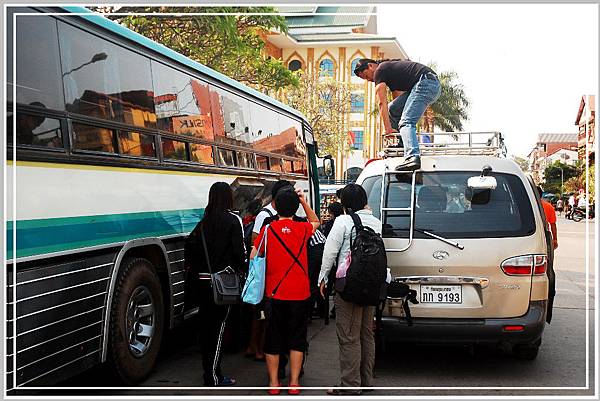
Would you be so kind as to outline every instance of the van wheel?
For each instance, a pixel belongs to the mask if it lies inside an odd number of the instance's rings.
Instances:
[[[537,357],[539,350],[539,344],[522,344],[513,346],[513,353],[517,359],[524,360],[533,360]]]
[[[131,258],[123,261],[122,269],[118,277],[110,314],[109,347],[110,362],[118,378],[126,384],[135,384],[145,379],[150,373],[154,366],[162,339],[164,315],[163,298],[159,279],[151,262],[142,258]]]

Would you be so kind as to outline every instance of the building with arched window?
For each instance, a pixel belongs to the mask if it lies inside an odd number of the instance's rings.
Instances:
[[[336,159],[336,177],[342,179],[350,166],[363,166],[368,159],[374,158],[381,147],[381,121],[377,114],[373,112],[375,108],[374,85],[367,82],[353,75],[353,68],[360,58],[382,59],[387,58],[407,59],[408,56],[396,38],[377,35],[377,22],[376,7],[370,6],[280,6],[278,10],[284,14],[290,30],[287,35],[272,32],[266,36],[268,54],[281,59],[290,70],[307,69],[320,70],[320,75],[333,78],[348,85],[351,91],[351,99],[350,112],[344,122],[344,129],[348,132],[352,150],[346,154],[333,155]]]

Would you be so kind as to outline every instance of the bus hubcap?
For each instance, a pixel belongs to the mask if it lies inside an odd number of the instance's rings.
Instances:
[[[126,324],[129,346],[130,350],[135,357],[142,357],[148,351],[153,337],[155,326],[155,311],[153,298],[149,290],[144,286],[138,286],[132,293],[127,305]]]

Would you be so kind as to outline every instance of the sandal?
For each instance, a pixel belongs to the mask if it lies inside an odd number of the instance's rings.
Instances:
[[[288,384],[288,387],[290,387],[288,390],[288,394],[291,395],[299,395],[301,391],[300,389],[300,385],[298,384]]]
[[[268,394],[271,395],[278,395],[282,392],[281,391],[278,387],[279,387],[282,385],[279,383],[278,382],[276,386],[273,386],[267,390]]]

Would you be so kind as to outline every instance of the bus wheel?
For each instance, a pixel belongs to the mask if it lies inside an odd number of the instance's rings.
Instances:
[[[141,258],[131,258],[123,261],[123,267],[117,280],[110,316],[109,349],[111,362],[118,377],[126,384],[133,384],[138,383],[146,378],[154,366],[160,346],[163,332],[164,310],[162,293],[160,283],[152,265],[148,260]]]

